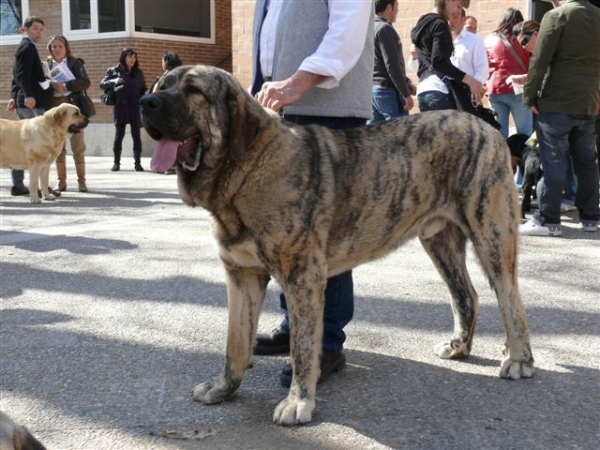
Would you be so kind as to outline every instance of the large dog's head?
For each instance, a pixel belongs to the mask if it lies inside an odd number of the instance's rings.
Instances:
[[[178,163],[187,170],[194,171],[202,164],[210,168],[217,167],[226,156],[241,161],[245,156],[248,149],[259,133],[261,118],[268,114],[251,97],[229,73],[214,67],[197,65],[199,66],[181,66],[170,72],[163,80],[157,92],[145,95],[140,101],[144,127],[152,138],[159,141],[152,162],[153,169],[160,172],[168,170],[174,163]]]
[[[86,127],[89,123],[89,119],[80,112],[79,108],[69,103],[64,103],[45,112],[44,117],[55,122],[58,128],[66,133],[78,133]]]

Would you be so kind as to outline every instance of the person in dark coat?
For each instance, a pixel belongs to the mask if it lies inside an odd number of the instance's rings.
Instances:
[[[44,21],[38,17],[30,16],[25,20],[21,29],[24,35],[16,50],[13,68],[13,77],[11,85],[11,99],[7,106],[7,111],[15,111],[19,120],[31,118],[42,114],[52,107],[53,95],[40,59],[36,45],[42,39],[44,30]],[[24,195],[29,195],[29,190],[24,184],[24,170],[11,170],[12,182],[11,195],[15,196]]]
[[[141,118],[139,106],[139,99],[143,96],[147,89],[143,73],[138,64],[137,54],[133,48],[128,47],[122,50],[119,60],[119,64],[108,69],[106,74],[100,84],[101,90],[114,89],[117,95],[117,100],[113,112],[113,119],[116,129],[116,133],[113,145],[114,161],[111,171],[119,171],[122,146],[126,125],[129,124],[133,141],[134,165],[135,171],[145,171],[141,165],[141,157],[142,147],[140,133],[141,125]]]

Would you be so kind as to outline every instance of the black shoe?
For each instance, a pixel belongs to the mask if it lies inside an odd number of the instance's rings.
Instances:
[[[327,380],[331,374],[342,370],[346,364],[346,358],[344,352],[335,352],[323,351],[320,364],[321,373],[317,383],[319,384]],[[292,367],[290,363],[287,363],[284,367],[280,376],[281,385],[287,388],[291,387],[292,377]]]
[[[114,171],[119,171],[120,169],[120,165],[115,163],[115,165],[114,163],[111,169],[111,171],[116,172]]]
[[[28,188],[24,186],[18,187],[13,186],[12,188],[11,186],[11,196],[23,196],[31,194]]]
[[[288,330],[280,326],[272,331],[271,335],[263,334],[257,335],[256,340],[257,343],[253,353],[256,355],[266,355],[289,354],[290,348],[289,344],[290,340],[290,335]]]
[[[55,190],[49,187],[48,188],[49,193],[55,196],[55,197],[59,197],[61,196],[61,192],[59,190]],[[41,198],[41,195],[40,196]]]
[[[144,170],[144,168],[140,165],[142,164],[135,164],[134,167],[135,171],[138,172],[143,172]]]

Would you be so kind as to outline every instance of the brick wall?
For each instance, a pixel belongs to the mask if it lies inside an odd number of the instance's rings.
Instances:
[[[232,0],[232,17],[233,73],[241,82],[243,86],[249,86],[251,81],[251,56],[252,51],[251,44],[252,22],[255,0]],[[483,38],[490,32],[494,30],[505,10],[510,7],[519,8],[527,20],[529,16],[529,0],[515,0],[511,1],[497,0],[471,0],[471,5],[468,11],[468,15],[473,15],[478,18],[479,26],[479,33]],[[395,27],[399,34],[405,50],[405,57],[408,57],[408,48],[410,44],[410,31],[420,16],[429,12],[433,9],[434,0],[399,0],[400,10]],[[416,74],[409,74],[416,82]]]

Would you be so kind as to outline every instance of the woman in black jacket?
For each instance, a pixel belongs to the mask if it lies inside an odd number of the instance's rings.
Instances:
[[[128,47],[122,50],[119,60],[119,64],[109,69],[100,84],[101,90],[114,89],[117,94],[117,100],[113,112],[113,119],[116,129],[116,133],[113,146],[114,162],[111,171],[119,171],[122,146],[126,125],[129,124],[133,141],[134,165],[135,171],[145,171],[141,165],[141,156],[142,148],[140,130],[142,125],[139,104],[139,99],[143,96],[147,89],[143,73],[138,64],[137,54],[133,48]]]
[[[461,81],[469,86],[471,93],[471,101],[475,104],[481,103],[481,93],[482,83],[453,65],[450,58],[454,50],[453,41],[448,20],[455,11],[459,12],[463,6],[468,8],[468,2],[464,0],[434,0],[434,11],[421,17],[411,32],[411,39],[417,50],[419,65],[417,73],[419,77],[419,83],[417,87],[417,98],[420,111],[448,109],[456,109],[456,105],[449,91],[447,84],[451,80]]]

